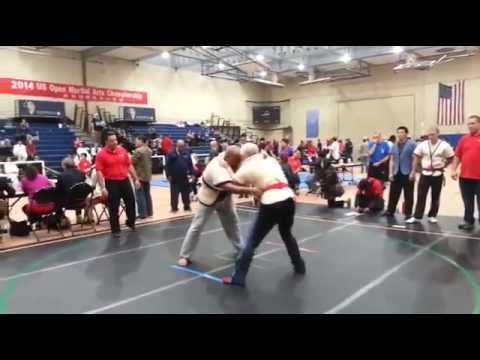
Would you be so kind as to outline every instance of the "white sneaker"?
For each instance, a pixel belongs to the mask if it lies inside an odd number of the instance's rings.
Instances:
[[[179,266],[183,267],[187,267],[190,263],[189,259],[185,258],[180,258],[177,263]]]
[[[415,218],[416,217],[412,217],[405,221],[408,224],[418,223],[421,221]]]
[[[438,220],[434,217],[430,217],[428,221],[433,224],[439,223],[438,222]]]

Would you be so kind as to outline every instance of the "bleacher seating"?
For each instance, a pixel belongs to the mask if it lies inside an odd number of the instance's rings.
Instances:
[[[72,152],[75,135],[71,129],[64,127],[59,129],[57,123],[49,122],[44,123],[31,121],[29,124],[29,133],[34,135],[38,132],[40,140],[37,146],[37,150],[39,158],[44,161],[46,166],[54,170],[59,171],[61,170],[61,162],[63,158]],[[16,132],[16,128],[4,128],[0,135],[0,136],[9,138],[13,145],[15,142]]]
[[[138,125],[130,127],[129,133],[134,136],[143,135],[147,135],[151,127],[155,128],[156,133],[159,135],[164,135],[168,134],[172,139],[175,143],[178,140],[184,140],[189,130],[195,133],[196,131],[200,135],[202,128],[198,126],[184,127],[179,127],[174,124],[161,124],[157,123],[157,124],[142,125]],[[209,154],[210,148],[208,144],[204,145],[192,147],[192,153],[199,154]]]

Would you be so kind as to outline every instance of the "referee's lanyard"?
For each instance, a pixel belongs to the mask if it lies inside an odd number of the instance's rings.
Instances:
[[[433,152],[432,153],[431,145],[431,141],[428,141],[428,145],[430,158],[430,166],[427,170],[432,172],[432,177],[435,172],[436,171],[440,171],[442,172],[443,186],[447,185],[446,184],[445,178],[444,175],[444,168],[438,169],[434,169],[433,164],[433,157],[438,149],[442,141],[443,140],[439,140],[438,143],[433,150]]]

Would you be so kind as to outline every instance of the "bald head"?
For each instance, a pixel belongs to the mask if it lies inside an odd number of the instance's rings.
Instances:
[[[185,142],[182,140],[177,140],[176,147],[178,152],[183,153],[183,152],[185,148]]]
[[[240,152],[243,159],[249,158],[249,157],[254,155],[258,153],[259,151],[259,149],[257,145],[252,143],[247,143],[241,146]]]
[[[232,145],[228,146],[225,152],[224,160],[229,164],[233,171],[236,171],[239,167],[241,163],[242,159],[239,146]]]

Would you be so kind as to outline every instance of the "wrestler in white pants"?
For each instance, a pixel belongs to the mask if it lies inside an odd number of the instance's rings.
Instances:
[[[228,238],[238,253],[243,249],[244,245],[240,235],[239,218],[234,206],[232,196],[228,195],[222,200],[212,206],[206,206],[200,203],[182,245],[180,253],[180,258],[190,259],[198,243],[203,228],[213,212],[216,211],[220,219],[223,228]]]

